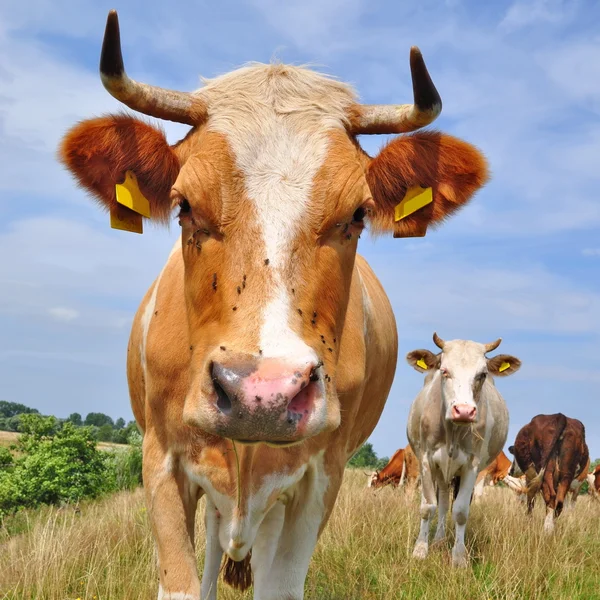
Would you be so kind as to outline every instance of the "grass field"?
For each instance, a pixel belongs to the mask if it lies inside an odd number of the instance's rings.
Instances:
[[[473,566],[460,572],[450,567],[450,551],[453,535],[424,562],[410,558],[418,527],[418,495],[387,488],[375,492],[365,487],[366,479],[361,471],[348,471],[334,513],[315,551],[306,584],[306,598],[321,600],[429,599],[459,600],[600,599],[600,502],[582,496],[574,507],[568,507],[558,521],[554,536],[547,539],[542,532],[543,510],[540,496],[534,515],[530,519],[509,489],[488,489],[483,499],[473,505],[466,539]],[[80,513],[67,509],[48,508],[20,516],[0,529],[0,597],[4,600],[155,600],[158,586],[152,538],[140,489],[83,506]],[[203,499],[198,514],[198,565],[201,571],[203,556]],[[241,595],[221,583],[220,599],[251,598],[251,591]]]

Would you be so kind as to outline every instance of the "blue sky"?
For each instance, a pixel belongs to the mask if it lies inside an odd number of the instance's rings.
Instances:
[[[400,358],[393,389],[382,417],[371,439],[378,453],[387,456],[406,443],[406,415],[423,379],[404,362],[405,353],[419,347],[433,348],[432,331],[446,339],[461,338],[485,342],[504,337],[499,351],[516,355],[524,361],[520,373],[496,382],[510,409],[509,442],[534,414],[561,411],[584,422],[592,457],[600,457],[600,109],[600,5],[592,0],[467,1],[279,0],[181,2],[78,0],[7,0],[0,8],[0,398],[24,403],[61,416],[98,411],[131,418],[125,375],[126,344],[134,311],[162,265],[179,231],[176,225],[168,231],[149,226],[142,237],[109,229],[108,218],[76,187],[54,158],[59,139],[74,121],[122,108],[103,89],[96,71],[106,16],[111,7],[119,11],[126,68],[134,79],[183,90],[199,88],[199,76],[213,77],[250,61],[309,63],[354,85],[364,103],[409,102],[412,96],[407,56],[411,45],[419,45],[445,105],[435,127],[479,145],[490,161],[493,179],[466,210],[423,239],[361,238],[359,251],[370,261],[392,300],[399,328]],[[385,141],[385,136],[362,137],[364,149],[374,154]],[[167,137],[174,143],[188,128],[166,122]]]

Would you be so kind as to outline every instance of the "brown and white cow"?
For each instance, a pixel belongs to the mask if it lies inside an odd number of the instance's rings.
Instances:
[[[133,412],[144,433],[143,470],[146,499],[158,553],[161,598],[214,598],[223,555],[227,555],[226,579],[245,589],[253,578],[255,599],[302,598],[310,557],[334,506],[347,460],[371,434],[381,415],[394,376],[397,357],[396,323],[388,298],[367,262],[356,254],[358,239],[367,223],[373,231],[401,237],[424,236],[427,225],[439,223],[466,203],[488,178],[485,159],[473,145],[431,130],[395,138],[373,159],[361,149],[356,135],[411,132],[433,121],[442,105],[417,48],[411,50],[414,105],[361,106],[349,86],[310,70],[278,64],[254,64],[209,81],[193,94],[166,90],[133,81],[124,73],[116,12],[109,13],[100,67],[103,84],[116,99],[147,115],[191,125],[183,140],[170,147],[160,130],[131,116],[114,115],[81,122],[64,137],[60,157],[82,185],[116,216],[131,217],[131,211],[115,201],[115,185],[132,172],[156,222],[167,222],[176,207],[183,233],[135,316],[128,349],[127,372]],[[199,497],[206,495],[206,555],[202,584],[198,578],[194,548],[194,517]],[[407,191],[430,187],[433,201],[404,217],[394,213]]]
[[[600,495],[600,464],[598,464],[591,473],[587,474],[588,489],[588,493],[592,495],[594,498],[598,498]]]
[[[508,474],[512,463],[502,450],[491,463],[482,471],[478,474],[473,494],[474,499],[482,496],[486,485],[493,486],[497,485],[501,481],[503,481]]]
[[[508,448],[515,458],[510,476],[525,475],[525,494],[527,498],[527,511],[531,514],[535,501],[536,494],[541,490],[546,506],[546,516],[544,524],[544,532],[551,533],[554,529],[554,521],[562,512],[566,496],[573,482],[582,472],[587,470],[589,463],[589,453],[585,438],[585,429],[581,421],[567,417],[561,413],[549,415],[541,414],[536,416],[518,432],[513,446]]]
[[[407,484],[417,483],[419,476],[419,469],[418,460],[409,444],[404,448],[397,450],[387,464],[381,469],[375,471],[369,475],[368,487],[377,489],[389,485],[396,487],[402,487],[406,481]]]
[[[499,355],[489,358],[485,355],[497,348],[502,340],[487,344],[461,340],[443,341],[434,332],[433,341],[442,350],[438,355],[424,349],[411,351],[406,357],[409,364],[418,371],[426,373],[424,385],[411,406],[408,419],[407,430],[409,442],[420,462],[422,491],[420,532],[412,556],[423,559],[428,555],[430,522],[439,504],[438,524],[435,536],[435,543],[445,539],[445,519],[449,506],[450,487],[453,483],[455,494],[452,515],[457,530],[451,559],[454,566],[468,565],[464,538],[471,500],[478,473],[487,467],[502,450],[508,433],[508,411],[504,400],[496,388],[492,377],[511,375],[520,368],[521,361],[513,356]]]

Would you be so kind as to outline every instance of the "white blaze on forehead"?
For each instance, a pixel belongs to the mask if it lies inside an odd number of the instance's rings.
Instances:
[[[485,368],[486,362],[484,345],[475,342],[462,340],[454,340],[445,342],[441,363],[441,367],[447,369],[451,376],[447,379],[442,379],[443,383],[444,396],[454,404],[474,404],[473,395],[473,385],[475,376]]]
[[[315,361],[315,354],[289,326],[293,310],[290,290],[295,284],[284,280],[283,271],[290,263],[293,242],[298,235],[305,215],[309,209],[315,177],[326,159],[328,148],[328,131],[345,127],[347,109],[354,101],[354,95],[347,86],[309,70],[281,65],[258,65],[239,70],[211,81],[197,93],[205,97],[210,109],[209,128],[225,136],[233,152],[237,167],[244,174],[246,193],[254,206],[264,245],[264,255],[260,260],[268,260],[273,273],[273,286],[264,292],[269,297],[263,311],[260,344],[264,356],[287,357],[309,362]]]

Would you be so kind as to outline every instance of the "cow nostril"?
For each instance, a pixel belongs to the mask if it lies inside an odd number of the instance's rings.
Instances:
[[[230,399],[219,383],[218,381],[214,380],[213,383],[217,396],[217,406],[222,413],[227,416],[231,413],[232,408],[232,404]]]

